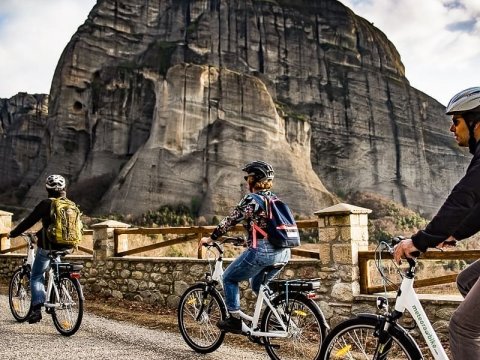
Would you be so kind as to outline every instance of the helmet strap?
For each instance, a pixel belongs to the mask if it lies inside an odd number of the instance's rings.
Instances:
[[[468,140],[469,150],[472,155],[473,153],[474,155],[475,151],[477,145],[477,141],[475,138],[474,132],[477,122],[469,122],[467,124],[469,131],[469,142]]]

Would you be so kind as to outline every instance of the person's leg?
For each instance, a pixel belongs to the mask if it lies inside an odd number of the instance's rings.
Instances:
[[[254,265],[258,250],[249,248],[230,264],[225,271],[223,277],[225,300],[230,317],[217,323],[218,327],[223,330],[237,333],[241,332],[242,324],[241,320],[239,316],[240,304],[239,282],[245,280],[249,279],[259,271],[258,267]]]
[[[480,275],[480,259],[471,264],[458,275],[456,281],[458,290],[459,290],[463,297],[466,297],[471,288],[475,285]]]
[[[34,323],[40,321],[42,317],[41,312],[41,308],[45,301],[46,297],[45,286],[44,287],[45,276],[44,274],[48,267],[50,263],[50,259],[48,257],[48,251],[41,248],[38,248],[36,253],[34,262],[32,266],[30,282],[32,301],[31,299],[32,307],[32,312],[29,318],[29,323]]]
[[[257,256],[257,250],[250,248],[245,251],[227,267],[224,273],[223,278],[225,297],[227,308],[230,312],[240,310],[239,281],[247,280],[258,273],[259,267],[255,265]]]
[[[462,287],[461,292],[467,291],[464,301],[460,305],[453,314],[449,325],[450,343],[452,358],[456,360],[480,359],[480,323],[478,316],[480,309],[480,281],[477,281],[480,275],[480,271],[477,261],[464,271],[468,270],[466,274],[461,273],[459,276],[461,284],[458,285]],[[476,282],[473,281],[474,277],[474,270],[479,270],[476,276],[477,280]]]
[[[258,273],[251,278],[251,286],[253,291],[258,294],[263,278],[264,271],[262,270],[266,267],[272,265],[276,263],[287,263],[289,260],[291,255],[290,249],[282,249],[276,248],[268,242],[266,242],[259,247],[258,252],[257,262],[256,264],[260,270]],[[271,271],[267,275],[267,282],[273,279],[282,269],[276,269]]]

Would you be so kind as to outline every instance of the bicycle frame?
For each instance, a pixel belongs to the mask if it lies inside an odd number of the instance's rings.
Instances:
[[[62,305],[58,303],[60,296],[57,285],[55,281],[56,279],[55,277],[59,278],[60,274],[54,271],[53,267],[61,263],[61,259],[59,255],[56,258],[52,259],[48,272],[47,271],[48,277],[47,287],[46,290],[47,298],[44,304],[46,309],[53,308],[60,308]],[[51,294],[52,288],[55,293],[55,299],[57,299],[57,303],[50,303],[49,295]],[[64,292],[68,297],[69,302],[73,302],[68,291]]]
[[[266,294],[270,291],[267,285],[261,284],[255,307],[254,315],[252,316],[246,314],[240,310],[239,316],[251,323],[250,328],[242,321],[242,331],[250,336],[275,337],[288,337],[289,335],[287,328],[281,316],[278,312],[276,307],[273,306],[269,298]],[[260,318],[263,302],[270,308],[276,319],[284,331],[268,332],[257,331],[258,325]],[[220,256],[216,259],[213,273],[211,278],[220,284],[220,285],[223,290],[223,275],[224,271],[223,266],[223,259],[221,253]]]
[[[400,288],[399,296],[397,297],[395,305],[395,310],[402,313],[407,309],[412,316],[428,346],[435,360],[448,360],[448,357],[422,306],[416,293],[413,287],[414,277],[406,275],[403,279]]]
[[[277,310],[277,308],[273,306],[269,298],[269,297],[265,294],[269,292],[269,288],[265,285],[261,284],[260,288],[256,303],[253,317],[246,314],[240,311],[240,316],[251,323],[250,328],[244,323],[242,323],[242,331],[246,333],[251,336],[268,337],[272,338],[275,337],[289,337],[288,329]],[[267,332],[257,331],[259,321],[261,313],[263,303],[270,308],[276,319],[281,327],[283,331]]]

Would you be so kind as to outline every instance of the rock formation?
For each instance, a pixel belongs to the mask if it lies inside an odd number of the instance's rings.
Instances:
[[[413,209],[429,214],[435,211],[459,175],[459,169],[450,167],[451,163],[466,164],[468,156],[458,150],[448,131],[448,121],[442,105],[409,85],[398,52],[382,32],[335,0],[298,1],[274,0],[165,0],[154,2],[142,0],[100,0],[64,50],[52,82],[47,130],[42,147],[46,152],[39,162],[47,167],[29,169],[27,179],[38,179],[25,196],[24,204],[34,204],[43,194],[43,178],[47,173],[56,172],[66,174],[73,190],[97,183],[86,196],[95,197],[97,212],[139,213],[163,204],[201,202],[201,214],[224,213],[240,196],[241,175],[238,169],[247,161],[259,158],[272,162],[277,170],[276,190],[297,212],[308,214],[335,201],[321,181],[333,192],[344,193],[354,190],[368,190],[386,195]]]

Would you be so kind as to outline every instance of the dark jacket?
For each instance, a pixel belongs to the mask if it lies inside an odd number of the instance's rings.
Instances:
[[[52,202],[51,198],[65,197],[66,193],[62,191],[60,192],[55,192],[49,193],[49,198],[42,200],[27,217],[10,232],[10,237],[17,237],[29,229],[41,220],[42,224],[42,228],[36,233],[38,240],[38,247],[48,250],[57,250],[64,249],[66,246],[51,243],[46,236],[46,231],[51,223],[50,211]]]
[[[477,142],[474,155],[464,176],[453,189],[438,212],[425,229],[412,236],[413,243],[420,251],[424,252],[429,247],[434,247],[452,235],[458,240],[464,239],[474,234],[480,230],[480,142]]]

